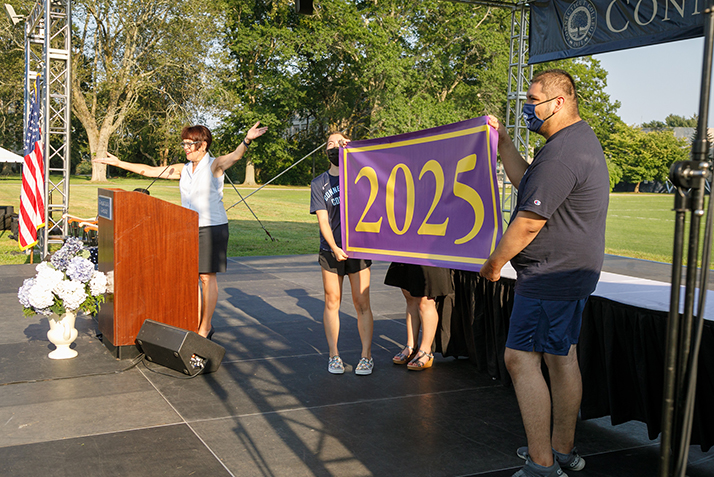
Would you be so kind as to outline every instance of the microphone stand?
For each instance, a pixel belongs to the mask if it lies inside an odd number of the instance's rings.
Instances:
[[[324,142],[312,151],[296,162],[278,174],[260,187],[244,197],[244,199],[241,195],[241,200],[228,207],[226,210],[227,211],[234,207],[243,202],[252,195],[268,185],[276,179],[285,173],[316,152],[321,148],[327,144]]]
[[[704,200],[706,180],[711,176],[712,165],[708,158],[707,126],[714,47],[714,12],[712,0],[708,0],[705,11],[704,29],[705,39],[699,114],[696,138],[692,145],[692,160],[674,163],[670,170],[670,179],[675,186],[675,227],[670,304],[667,329],[662,414],[662,431],[660,453],[659,477],[685,477],[692,428],[699,354],[703,325],[706,295],[708,287],[714,209],[710,198],[706,220],[696,322],[693,314],[699,252],[699,238],[701,219],[704,215]],[[691,212],[683,314],[679,314],[680,287],[682,272],[685,218],[687,211]]]
[[[235,191],[242,200],[233,205],[236,205],[241,202],[243,202],[265,232],[267,234],[271,241],[277,241],[268,231],[264,226],[252,209],[245,200],[238,190],[233,182],[227,174],[224,175],[229,181],[233,187]],[[234,206],[232,206],[225,210],[227,211]]]

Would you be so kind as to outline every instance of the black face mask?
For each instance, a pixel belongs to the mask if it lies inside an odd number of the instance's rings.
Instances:
[[[336,147],[335,148],[327,149],[326,153],[329,160],[333,165],[338,166],[339,166],[339,149],[340,148]]]

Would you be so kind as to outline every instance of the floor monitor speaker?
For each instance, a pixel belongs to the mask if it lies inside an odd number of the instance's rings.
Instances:
[[[219,345],[193,332],[162,323],[147,319],[143,324],[136,338],[136,344],[147,360],[191,376],[201,373],[212,373],[218,369],[225,353],[225,349]]]

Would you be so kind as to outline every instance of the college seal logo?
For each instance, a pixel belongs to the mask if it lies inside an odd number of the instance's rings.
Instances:
[[[577,49],[583,47],[590,41],[595,31],[597,24],[597,19],[596,10],[590,0],[576,0],[568,7],[563,16],[563,24],[562,31],[565,42],[570,48]]]

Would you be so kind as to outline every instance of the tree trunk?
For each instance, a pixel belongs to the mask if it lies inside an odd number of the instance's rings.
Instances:
[[[7,162],[6,162],[2,164],[2,170],[0,173],[0,175],[5,176],[12,174],[13,170],[12,167],[13,163]]]
[[[257,185],[255,178],[255,167],[252,161],[248,159],[246,162],[245,177],[244,181],[242,185],[247,185],[252,186]]]
[[[635,186],[634,193],[639,193],[639,190],[641,182],[637,182]]]
[[[103,141],[99,140],[93,141],[90,140],[90,153],[92,158],[99,157],[107,157],[108,141]],[[107,178],[106,172],[107,168],[106,164],[92,163],[92,173],[91,182],[105,182]]]
[[[170,149],[167,148],[165,149],[160,150],[159,154],[161,167],[166,167],[169,163],[168,159],[169,157]]]

